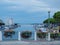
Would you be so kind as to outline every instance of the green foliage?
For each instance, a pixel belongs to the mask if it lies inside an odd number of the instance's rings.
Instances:
[[[59,30],[60,30],[60,11],[59,11],[55,13],[53,17],[58,25],[59,26]],[[60,32],[60,31],[59,31],[59,32]]]
[[[45,38],[46,37],[46,33],[37,33],[37,37],[40,38]]]
[[[60,23],[60,11],[59,11],[55,13],[53,17],[56,21],[58,23]]]
[[[33,32],[27,31],[25,31],[21,33],[21,37],[27,39],[31,37],[32,33]]]
[[[54,18],[50,18],[50,19],[46,19],[43,23],[48,23],[48,20],[51,22],[49,23],[55,23],[55,19]]]
[[[59,36],[59,34],[57,33],[51,33],[51,38],[54,39],[58,38]]]
[[[54,12],[53,18],[47,19],[42,22],[44,23],[48,23],[48,20],[50,20],[50,23],[60,23],[60,11],[59,11],[55,13]]]
[[[15,31],[10,31],[12,32],[8,31],[4,31],[4,35],[7,39],[7,37],[11,37],[12,39],[12,35],[16,34],[15,33]]]

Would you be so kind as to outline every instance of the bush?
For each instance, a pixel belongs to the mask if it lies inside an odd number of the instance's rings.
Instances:
[[[37,37],[40,38],[45,38],[46,37],[46,33],[37,33]]]
[[[51,36],[49,36],[53,39],[55,39],[59,37],[59,34],[57,33],[51,33]]]
[[[27,31],[25,31],[21,33],[21,37],[26,39],[31,37],[32,33],[33,32]]]
[[[12,35],[16,34],[15,33],[15,31],[4,31],[4,35],[7,39],[7,37],[11,37],[12,39]]]

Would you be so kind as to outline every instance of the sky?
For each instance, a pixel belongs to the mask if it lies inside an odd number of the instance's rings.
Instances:
[[[1,19],[5,22],[6,22],[8,18],[13,18],[14,22],[17,23],[41,23],[46,19],[48,18],[48,11],[50,11],[50,17],[53,17],[54,13],[58,11],[60,11],[60,7],[59,3],[60,5],[60,0],[0,0],[0,19]]]

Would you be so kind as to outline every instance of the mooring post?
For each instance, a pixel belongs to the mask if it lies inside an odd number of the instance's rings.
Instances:
[[[0,31],[0,41],[2,41],[2,31]]]
[[[48,41],[50,41],[51,40],[50,35],[50,31],[48,34]]]
[[[21,32],[18,32],[18,40],[21,41]]]
[[[37,38],[37,35],[35,30],[34,35],[34,39],[36,42]]]

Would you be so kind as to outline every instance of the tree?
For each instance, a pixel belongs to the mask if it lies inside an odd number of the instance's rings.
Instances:
[[[42,22],[44,23],[48,23],[48,20],[50,20],[50,23],[60,23],[60,11],[59,11],[55,13],[54,12],[53,18],[47,19]]]
[[[48,20],[50,20],[50,23],[55,23],[55,19],[53,18],[49,18],[51,19],[47,19],[42,22],[44,23],[48,23]]]
[[[60,31],[60,11],[59,11],[55,13],[53,17],[54,18],[56,22],[59,27],[59,33]]]
[[[55,19],[56,23],[60,23],[60,11],[59,11],[55,13],[53,17]]]
[[[48,20],[50,20],[50,23],[53,23],[59,26],[59,33],[60,31],[60,11],[59,11],[55,13],[54,12],[53,18],[47,19],[42,22],[44,23],[48,23]]]

